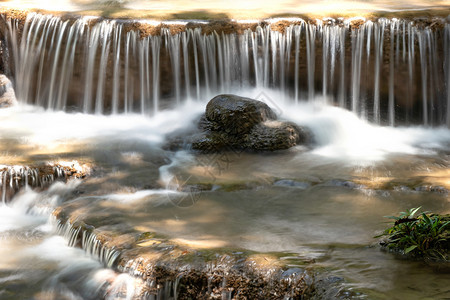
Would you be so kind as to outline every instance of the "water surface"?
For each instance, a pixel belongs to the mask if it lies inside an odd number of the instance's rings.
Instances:
[[[450,186],[450,132],[447,128],[403,127],[396,128],[373,125],[343,109],[310,103],[297,106],[278,106],[281,117],[309,127],[316,138],[314,146],[299,146],[286,151],[258,154],[233,151],[215,155],[201,155],[186,150],[174,151],[163,150],[166,136],[179,129],[195,126],[195,121],[204,109],[205,103],[187,101],[184,107],[160,112],[155,118],[136,114],[108,116],[54,112],[28,106],[17,106],[0,111],[0,157],[2,163],[30,164],[51,160],[76,160],[90,163],[96,167],[92,177],[82,182],[56,183],[47,191],[37,192],[26,190],[18,194],[12,202],[1,206],[0,234],[2,241],[0,265],[0,295],[6,299],[34,297],[38,299],[66,298],[83,299],[103,295],[122,298],[138,293],[134,279],[121,277],[79,249],[67,248],[67,241],[57,235],[50,213],[56,207],[69,200],[81,209],[84,218],[103,216],[115,219],[114,226],[103,230],[116,230],[122,226],[144,232],[157,232],[174,241],[196,248],[238,248],[261,252],[276,253],[291,263],[304,260],[334,280],[342,297],[367,299],[444,299],[450,296],[447,283],[450,275],[423,263],[398,259],[393,254],[380,251],[373,237],[386,227],[384,215],[391,215],[412,207],[418,207],[438,213],[450,213],[448,190]],[[208,187],[200,192],[197,188],[200,184]]]

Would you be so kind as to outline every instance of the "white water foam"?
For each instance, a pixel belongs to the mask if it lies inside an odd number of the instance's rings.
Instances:
[[[344,109],[319,103],[325,103],[325,101],[316,101],[312,103],[286,104],[290,101],[279,101],[281,92],[270,90],[263,90],[265,97],[264,101],[278,112],[281,118],[293,121],[310,129],[314,136],[316,144],[312,153],[321,157],[326,157],[345,161],[362,162],[383,160],[390,154],[400,154],[423,155],[434,154],[436,150],[447,150],[450,144],[450,130],[443,127],[434,128],[428,127],[385,127],[372,124],[350,112]],[[142,141],[157,147],[163,143],[166,135],[180,129],[184,129],[195,125],[194,121],[204,110],[206,103],[189,102],[175,109],[160,112],[153,117],[133,114],[129,115],[116,115],[110,116],[83,114],[79,113],[73,114],[62,112],[51,112],[32,107],[16,107],[0,111],[0,138],[14,138],[30,145],[57,145],[63,143],[89,142],[93,145],[110,141],[118,142],[122,140],[135,141]],[[261,90],[248,90],[240,94],[251,98],[261,94]]]
[[[56,182],[46,191],[39,193],[27,188],[24,189],[18,194],[14,198],[9,204],[0,204],[0,232],[22,229],[28,227],[43,231],[48,231],[48,225],[49,217],[54,208],[61,203],[61,197],[65,195],[79,185],[80,181],[78,180],[73,180],[65,184],[61,182]]]
[[[421,126],[401,127],[391,127],[372,124],[349,111],[341,108],[324,104],[325,100],[312,103],[304,103],[295,104],[279,101],[281,92],[266,89],[262,91],[258,90],[247,91],[243,96],[254,97],[263,93],[265,96],[261,100],[278,112],[281,119],[286,119],[308,128],[312,131],[316,145],[311,153],[324,157],[350,162],[360,163],[383,160],[390,154],[433,155],[438,150],[448,150],[450,146],[450,129],[443,127],[434,128]]]
[[[0,236],[1,242],[0,253],[4,254],[0,260],[0,271],[3,266],[11,266],[15,264],[16,274],[2,278],[0,283],[7,283],[14,280],[25,280],[39,272],[42,264],[53,266],[45,270],[51,274],[41,275],[46,278],[43,284],[41,294],[50,299],[56,299],[60,297],[67,299],[93,299],[100,297],[107,299],[131,299],[141,293],[141,289],[144,284],[141,279],[135,278],[127,274],[118,274],[112,270],[104,268],[102,263],[81,249],[69,247],[68,242],[64,237],[54,235],[55,229],[51,214],[54,208],[58,206],[66,195],[79,185],[80,180],[73,180],[66,183],[56,182],[46,191],[38,193],[30,189],[24,189],[7,204],[0,204]],[[19,236],[24,233],[28,237],[33,235],[37,238],[43,234],[45,235],[38,243],[31,246],[26,243],[15,243],[15,236]],[[29,261],[26,268],[22,270],[21,265]],[[14,257],[8,254],[15,252]]]
[[[152,117],[135,114],[118,115],[110,116],[48,111],[32,106],[17,106],[0,111],[0,138],[15,139],[30,145],[41,145],[48,146],[53,143],[85,142],[93,139],[97,141],[116,140],[135,140],[142,141],[157,145],[163,142],[165,134],[190,126],[192,121],[203,109],[200,103],[188,102],[174,110],[164,111]]]
[[[295,110],[291,109],[286,113],[286,117],[299,124],[304,125],[311,129],[314,134],[314,137],[319,147],[312,152],[321,156],[336,158],[341,158],[345,160],[372,161],[382,160],[389,154],[404,154],[421,155],[434,154],[436,149],[442,150],[447,148],[450,143],[450,130],[443,128],[426,128],[420,127],[400,128],[376,126],[358,118],[354,114],[340,108],[326,106],[306,107],[300,104]],[[308,111],[314,110],[313,114],[309,114]]]

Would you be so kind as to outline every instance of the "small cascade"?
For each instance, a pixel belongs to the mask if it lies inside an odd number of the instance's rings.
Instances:
[[[342,19],[304,20],[300,19],[268,20],[253,24],[230,21],[234,27],[233,31],[205,22],[167,22],[112,20],[89,17],[65,20],[59,17],[30,13],[23,24],[16,19],[9,19],[7,15],[1,16],[5,39],[1,42],[5,72],[12,77],[19,101],[51,109],[101,114],[136,113],[151,115],[164,108],[178,106],[187,99],[205,102],[218,93],[234,93],[251,88],[269,88],[281,91],[281,98],[272,101],[319,101],[349,109],[361,117],[375,123],[393,126],[397,124],[448,125],[450,121],[450,82],[449,78],[450,28],[444,19],[422,20],[385,19],[366,20],[362,18]]]
[[[64,163],[60,164],[52,164],[34,167],[24,166],[0,166],[0,192],[1,202],[4,203],[9,202],[14,194],[18,192],[22,188],[38,188],[43,189],[48,187],[56,181],[66,181],[71,178],[82,178],[86,176],[87,169],[83,168],[77,164],[69,163]]]
[[[315,89],[314,85],[315,81],[315,59],[316,61],[315,49],[316,37],[317,31],[322,28],[317,28],[317,26],[313,24],[307,24],[310,26],[306,26],[306,45],[307,63],[308,85],[307,83],[308,89],[308,101],[313,101],[315,94]]]
[[[29,189],[15,196],[9,204],[0,203],[0,235],[2,242],[2,251],[3,262],[8,262],[7,268],[2,268],[2,285],[1,298],[28,299],[36,298],[55,299],[144,299],[145,285],[141,279],[124,274],[120,274],[111,269],[118,255],[116,251],[100,247],[100,242],[95,238],[93,233],[84,232],[80,226],[76,227],[67,222],[58,222],[51,212],[71,195],[74,189],[81,183],[77,179],[68,183],[55,182],[49,189],[38,193]],[[90,255],[84,255],[81,249],[74,249],[78,242],[84,245]],[[17,174],[26,174],[26,170],[14,169]],[[9,285],[17,287],[11,292]],[[21,243],[26,240],[33,243]],[[63,236],[55,236],[56,232]],[[32,167],[27,170],[32,172]],[[21,246],[15,246],[17,242]],[[39,278],[38,282],[33,280]]]
[[[66,172],[63,167],[57,166],[50,167],[45,170],[41,168],[32,168],[24,166],[11,166],[0,169],[0,194],[2,203],[8,202],[17,191],[23,187],[38,188],[44,188],[49,186],[56,180],[66,178]]]
[[[150,253],[156,251],[153,256],[141,256],[134,249],[124,249],[120,250],[109,246],[98,239],[97,235],[101,230],[96,232],[93,227],[80,222],[65,221],[59,217],[53,216],[52,221],[55,225],[57,233],[65,238],[69,247],[77,247],[99,260],[106,267],[118,270],[127,279],[135,282],[120,282],[119,277],[114,284],[118,288],[124,289],[123,285],[130,285],[131,294],[139,293],[144,299],[177,299],[178,295],[200,296],[209,295],[216,297],[225,297],[231,299],[233,295],[240,294],[248,296],[259,294],[274,295],[272,289],[284,294],[287,299],[294,299],[308,291],[314,280],[308,271],[297,268],[285,269],[276,264],[266,266],[256,257],[244,257],[239,259],[233,255],[217,255],[214,261],[203,260],[201,250],[198,254],[198,264],[186,264],[174,245],[161,248],[156,247],[147,249]],[[167,256],[174,260],[163,260]],[[192,285],[193,290],[185,288]],[[135,257],[130,260],[126,257]],[[157,257],[163,258],[160,262]],[[109,293],[116,294],[114,290]]]
[[[93,227],[88,227],[87,225],[73,224],[69,221],[64,222],[59,219],[53,218],[53,222],[55,223],[57,229],[57,233],[65,238],[68,242],[68,246],[73,247],[78,247],[82,249],[90,255],[96,258],[106,266],[106,267],[111,268],[115,267],[115,264],[121,253],[113,247],[107,247],[99,240],[94,232],[92,232]]]

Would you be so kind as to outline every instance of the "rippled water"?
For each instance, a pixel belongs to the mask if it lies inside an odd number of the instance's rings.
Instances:
[[[286,151],[260,154],[232,152],[215,155],[202,155],[184,151],[173,152],[162,149],[167,135],[177,130],[195,126],[194,120],[204,111],[205,103],[190,102],[176,110],[164,111],[152,118],[136,115],[102,116],[45,111],[34,107],[16,107],[0,110],[0,163],[27,164],[44,161],[73,160],[92,163],[95,167],[94,176],[82,182],[56,183],[48,191],[38,192],[27,190],[18,194],[13,201],[0,207],[0,299],[32,298],[41,299],[95,299],[102,296],[124,298],[137,293],[133,279],[104,268],[99,262],[78,249],[69,248],[64,238],[57,236],[50,214],[54,208],[69,200],[82,210],[85,217],[101,215],[119,220],[121,225],[143,231],[158,232],[172,239],[196,248],[234,247],[263,252],[278,252],[280,257],[311,260],[311,265],[329,276],[344,297],[379,299],[445,299],[450,297],[448,286],[450,275],[420,262],[405,261],[379,250],[373,237],[386,227],[384,217],[415,206],[438,213],[450,213],[450,198],[445,189],[450,189],[450,130],[443,128],[395,128],[374,126],[347,111],[334,107],[308,104],[277,108],[281,117],[309,127],[315,136],[316,143],[312,148],[299,146]],[[198,191],[198,185],[208,185],[207,191]]]

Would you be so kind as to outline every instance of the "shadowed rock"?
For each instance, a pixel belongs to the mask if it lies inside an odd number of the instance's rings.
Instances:
[[[213,98],[207,105],[205,115],[199,120],[199,128],[204,131],[190,137],[192,148],[204,152],[216,152],[230,150],[272,151],[286,149],[297,145],[310,143],[311,136],[308,130],[300,127],[293,122],[278,121],[276,115],[268,105],[260,101],[233,95],[220,95]]]
[[[309,140],[309,133],[304,129],[291,122],[271,121],[268,121],[255,125],[246,139],[246,148],[257,150],[270,150],[287,149],[294,146],[307,143]]]
[[[263,102],[247,98],[234,95],[218,95],[209,101],[206,107],[206,111],[205,115],[207,120],[217,125],[220,130],[230,134],[238,134],[247,133],[251,131],[255,125],[268,120],[276,120],[277,116],[270,108],[268,105]]]

